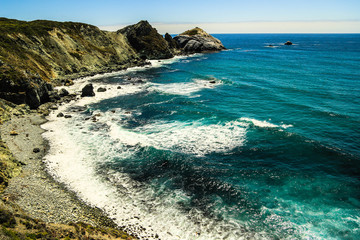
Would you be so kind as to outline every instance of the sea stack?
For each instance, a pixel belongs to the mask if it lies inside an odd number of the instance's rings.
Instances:
[[[221,41],[215,38],[200,28],[197,27],[195,28],[187,31],[178,35],[178,36],[174,37],[175,40],[183,51],[187,53],[196,53],[203,52],[216,51],[220,51],[226,49],[222,43],[221,42]]]

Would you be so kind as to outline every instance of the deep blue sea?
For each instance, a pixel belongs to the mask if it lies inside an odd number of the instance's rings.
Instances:
[[[221,52],[195,55],[160,61],[152,61],[153,66],[79,80],[69,91],[77,91],[88,82],[107,88],[106,92],[62,106],[43,127],[49,130],[45,135],[50,141],[51,149],[46,161],[49,171],[87,202],[104,210],[120,226],[138,235],[140,239],[275,239],[360,239],[360,34],[220,34],[214,36],[221,40],[227,49]],[[59,111],[73,115],[71,119],[55,118]],[[282,45],[287,41],[293,41],[293,46]]]

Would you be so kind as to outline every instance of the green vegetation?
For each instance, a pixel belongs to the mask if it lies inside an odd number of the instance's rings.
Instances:
[[[203,33],[203,30],[197,27],[196,28],[189,30],[186,31],[179,35],[186,35],[193,36],[201,33],[202,31]]]
[[[88,224],[82,223],[59,224],[47,223],[42,222],[36,219],[33,219],[25,215],[19,214],[14,214],[11,212],[0,208],[0,238],[3,239],[17,240],[44,239],[63,239],[67,240],[74,239],[95,239],[93,240],[102,239],[123,239],[130,240],[135,238],[124,232],[113,228],[99,227],[94,227]]]
[[[97,29],[97,27],[90,25],[82,23],[70,22],[61,22],[42,20],[30,21],[30,22],[4,18],[0,18],[0,30],[2,33],[2,35],[16,33],[21,33],[27,36],[42,36],[47,35],[49,31],[53,30],[55,28],[65,28],[73,32],[77,32],[81,30],[81,27],[85,26],[91,28]]]

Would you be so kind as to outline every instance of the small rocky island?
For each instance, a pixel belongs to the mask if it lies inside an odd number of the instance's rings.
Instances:
[[[221,42],[221,41],[215,38],[200,28],[196,27],[196,28],[192,29],[180,34],[174,38],[180,47],[184,51],[188,53],[195,53],[213,51],[220,51],[226,49]]]

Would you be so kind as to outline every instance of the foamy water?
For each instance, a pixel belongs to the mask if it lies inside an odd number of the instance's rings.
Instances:
[[[357,64],[357,45],[348,45],[342,38],[354,38],[350,35],[292,36],[299,45],[291,46],[277,45],[277,48],[266,48],[267,43],[282,43],[284,35],[223,35],[230,50],[212,54],[201,54],[163,61],[151,61],[151,66],[77,80],[68,90],[79,94],[81,88],[90,82],[94,85],[96,96],[77,100],[63,105],[48,117],[50,121],[43,126],[48,130],[44,135],[50,141],[51,149],[45,160],[50,173],[87,203],[100,208],[120,226],[144,239],[220,239],[357,239],[360,230],[358,192],[359,160],[358,131],[358,94],[356,80],[359,75]],[[72,118],[56,118],[58,112],[69,114]],[[327,39],[326,44],[314,45],[311,38],[321,41]],[[98,87],[105,87],[108,91],[100,93],[96,92]]]

